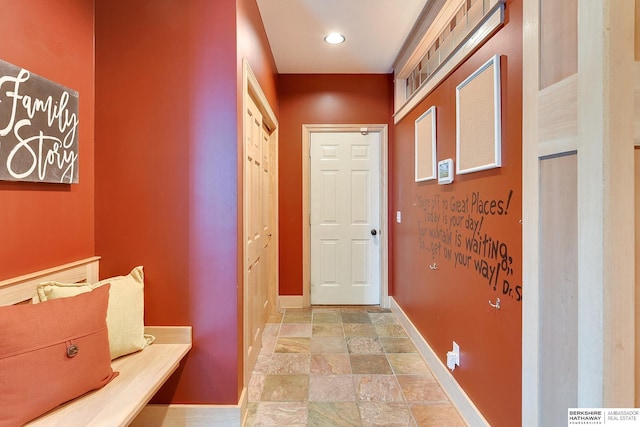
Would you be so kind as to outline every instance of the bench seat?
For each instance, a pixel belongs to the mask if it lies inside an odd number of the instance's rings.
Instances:
[[[164,383],[177,368],[180,362],[190,350],[192,344],[191,327],[185,326],[175,327],[146,327],[144,332],[156,336],[155,342],[141,351],[116,359],[111,363],[114,370],[120,374],[103,388],[83,395],[62,405],[27,424],[29,426],[105,426],[112,427],[129,425]]]

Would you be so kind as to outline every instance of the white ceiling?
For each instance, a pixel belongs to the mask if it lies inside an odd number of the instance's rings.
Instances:
[[[347,73],[391,73],[393,63],[415,22],[428,0],[257,0],[258,5],[275,60],[278,72],[282,74]],[[322,38],[330,31],[340,32],[346,37],[346,41],[339,45],[327,45]]]

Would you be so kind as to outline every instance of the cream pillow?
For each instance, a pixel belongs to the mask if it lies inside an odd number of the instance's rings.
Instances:
[[[37,285],[37,292],[40,302],[44,301],[72,296],[91,291],[105,284],[111,283],[107,313],[107,323],[111,357],[112,359],[141,350],[147,345],[151,344],[156,337],[144,334],[144,283],[143,266],[138,266],[133,269],[129,275],[109,278],[93,284],[83,283],[76,283],[68,284],[56,282],[45,282]]]

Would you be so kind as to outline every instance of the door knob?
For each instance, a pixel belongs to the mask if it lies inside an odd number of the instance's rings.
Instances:
[[[375,229],[371,229],[371,234],[372,236],[376,236],[377,234],[377,230]]]

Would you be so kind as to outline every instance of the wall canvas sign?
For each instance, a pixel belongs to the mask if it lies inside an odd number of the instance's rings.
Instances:
[[[57,183],[73,184],[78,182],[78,92],[41,77],[22,68],[0,60],[0,180]]]

